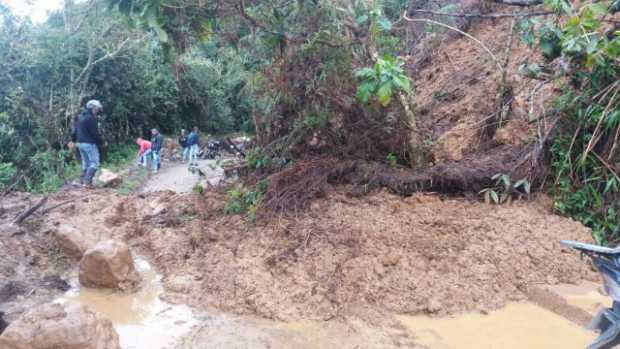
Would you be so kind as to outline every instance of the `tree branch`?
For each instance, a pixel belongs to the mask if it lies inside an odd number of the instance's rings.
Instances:
[[[487,18],[494,19],[498,18],[517,17],[527,17],[544,16],[554,14],[550,11],[529,12],[507,13],[481,14],[452,13],[439,12],[435,11],[427,10],[414,10],[410,13],[419,13],[435,15],[440,16],[455,17],[474,18]]]
[[[543,4],[543,0],[494,0],[495,3],[497,3],[514,6],[519,6],[523,7],[532,6]]]

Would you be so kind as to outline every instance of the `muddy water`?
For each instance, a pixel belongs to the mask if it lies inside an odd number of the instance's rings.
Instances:
[[[164,292],[160,277],[145,260],[136,260],[136,266],[144,281],[144,286],[138,293],[124,293],[75,287],[64,295],[58,302],[72,302],[84,305],[101,314],[112,321],[119,335],[120,342],[123,349],[155,349],[174,348],[176,340],[190,331],[198,322],[191,310],[185,306],[169,305],[158,298]]]
[[[399,317],[401,321],[414,335],[418,343],[422,344],[434,349],[464,349],[469,348],[492,349],[546,349],[553,348],[572,349],[583,349],[596,338],[595,333],[588,331],[557,315],[535,305],[527,303],[513,303],[503,309],[486,315],[473,314],[451,318],[432,319],[427,317],[415,317],[403,316]]]
[[[549,287],[551,291],[557,294],[566,300],[568,304],[584,310],[593,315],[603,308],[609,308],[612,304],[612,299],[602,293],[602,283],[584,282],[578,285],[560,285]]]

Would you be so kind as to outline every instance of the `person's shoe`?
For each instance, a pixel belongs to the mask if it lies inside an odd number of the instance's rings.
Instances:
[[[88,188],[92,188],[93,186],[93,179],[97,170],[98,169],[89,168],[86,173],[84,182],[84,186]]]
[[[87,172],[87,170],[83,170],[82,169],[81,174],[79,182],[80,185],[84,185],[85,184],[85,180]]]

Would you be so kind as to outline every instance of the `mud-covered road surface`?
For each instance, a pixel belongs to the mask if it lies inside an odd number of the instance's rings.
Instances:
[[[200,195],[191,190],[203,178],[189,172],[184,164],[171,164],[152,176],[139,193],[124,196],[111,189],[88,191],[73,189],[50,195],[48,206],[67,203],[47,213],[32,216],[21,227],[10,223],[15,216],[39,200],[39,196],[15,193],[2,202],[0,246],[0,309],[10,323],[30,307],[58,299],[81,302],[112,317],[125,348],[153,349],[130,340],[132,331],[147,333],[164,325],[169,333],[177,333],[173,343],[159,341],[161,348],[472,348],[468,335],[477,337],[477,348],[517,348],[520,341],[524,348],[582,348],[594,335],[581,327],[582,317],[563,316],[574,311],[588,318],[598,305],[584,299],[588,294],[600,301],[596,274],[577,255],[558,246],[559,239],[590,240],[590,232],[577,222],[554,215],[546,198],[499,207],[468,200],[421,194],[405,199],[380,191],[361,198],[350,198],[338,190],[312,203],[310,209],[293,217],[280,217],[252,222],[242,215],[224,215],[227,194],[212,190]],[[134,255],[148,261],[157,277],[155,292],[147,287],[135,295],[80,293],[74,285],[76,263],[62,254],[53,234],[60,224],[71,224],[95,239],[115,238],[128,243]],[[550,294],[557,304],[552,307],[530,299],[530,287],[560,287]],[[590,280],[590,289],[574,291],[564,284],[579,284]],[[215,184],[222,172],[217,169],[203,169]],[[519,325],[526,317],[540,317],[536,326]],[[188,309],[166,317],[167,306]],[[587,311],[577,309],[582,302],[589,304]]]

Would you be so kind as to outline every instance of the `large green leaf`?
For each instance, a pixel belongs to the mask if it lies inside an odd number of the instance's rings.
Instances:
[[[358,86],[357,92],[356,96],[359,101],[363,103],[368,103],[374,92],[375,88],[375,84],[371,82],[364,82]]]
[[[394,76],[393,78],[393,82],[396,87],[406,92],[407,93],[411,93],[411,84],[409,79],[405,76]]]
[[[355,74],[357,78],[364,79],[371,79],[375,77],[375,70],[371,68],[363,68],[358,70],[357,70]]]
[[[391,101],[393,92],[392,83],[388,82],[381,85],[377,91],[376,96],[377,94],[377,99],[381,105],[385,107],[389,105]]]

